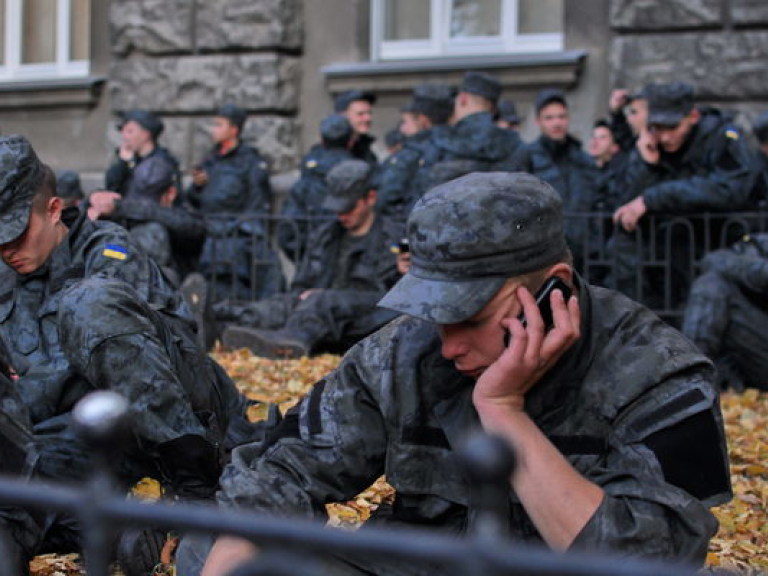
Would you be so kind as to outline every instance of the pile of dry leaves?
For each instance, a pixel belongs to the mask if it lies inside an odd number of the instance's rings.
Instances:
[[[711,543],[706,564],[745,573],[755,574],[768,569],[768,482],[768,393],[749,391],[740,395],[727,393],[721,398],[729,445],[734,498],[732,502],[713,510],[720,522],[720,530]],[[252,398],[279,404],[283,410],[289,408],[314,383],[338,364],[339,357],[330,355],[282,361],[272,361],[257,357],[244,350],[229,352],[218,350],[213,354],[247,396]],[[351,529],[365,521],[380,503],[392,498],[393,490],[382,478],[354,500],[329,506],[330,525]],[[31,567],[31,576],[69,576],[79,574],[77,558],[47,556],[36,558]],[[258,408],[251,416],[259,417]]]

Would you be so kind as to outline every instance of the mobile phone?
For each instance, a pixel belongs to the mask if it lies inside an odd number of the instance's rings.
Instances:
[[[572,294],[571,288],[560,278],[556,276],[552,276],[546,280],[542,286],[536,293],[534,297],[545,325],[545,331],[551,330],[554,324],[551,306],[551,295],[554,289],[560,290],[566,303]],[[510,337],[510,332],[505,329],[504,340],[504,346],[508,348]],[[518,317],[524,328],[527,326],[527,321],[522,311]]]
[[[398,246],[398,253],[403,254],[408,253],[410,252],[410,248],[409,241],[407,238],[402,238],[399,243]]]

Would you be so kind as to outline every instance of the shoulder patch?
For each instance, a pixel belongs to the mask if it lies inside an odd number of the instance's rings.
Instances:
[[[305,167],[309,169],[311,169],[315,168],[318,164],[316,160],[312,159],[310,159],[305,163]]]
[[[128,257],[128,252],[126,248],[122,246],[115,244],[107,244],[102,252],[102,255],[109,258],[120,260],[124,260]]]
[[[739,133],[735,130],[731,129],[727,129],[725,132],[725,136],[730,139],[737,140],[740,138]]]

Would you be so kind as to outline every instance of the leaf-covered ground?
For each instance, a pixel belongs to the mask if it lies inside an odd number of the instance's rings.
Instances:
[[[739,573],[758,574],[768,569],[768,395],[751,390],[741,395],[727,393],[722,396],[722,405],[729,445],[734,499],[729,503],[713,510],[720,522],[720,530],[711,543],[707,561],[708,566],[730,569]],[[213,354],[233,378],[246,395],[255,399],[277,403],[284,410],[291,406],[316,381],[338,364],[339,357],[328,355],[296,360],[272,361],[257,357],[244,350],[229,352],[218,350]],[[330,525],[352,529],[367,519],[376,506],[393,495],[392,488],[380,478],[375,484],[352,501],[329,506]],[[77,556],[48,556],[36,558],[30,566],[32,576],[70,576],[82,574]],[[257,409],[251,416],[260,417]]]

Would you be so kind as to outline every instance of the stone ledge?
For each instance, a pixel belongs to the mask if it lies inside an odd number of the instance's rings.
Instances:
[[[378,62],[338,63],[326,66],[321,69],[330,92],[335,94],[348,89],[370,90],[379,94],[409,90],[416,84],[424,82],[439,82],[459,85],[466,70],[486,71],[497,77],[504,87],[530,87],[542,85],[564,87],[575,85],[588,53],[583,50],[568,50],[563,52],[472,57],[409,60]]]
[[[41,108],[92,107],[96,105],[107,78],[90,76],[85,78],[64,79],[0,83],[0,110],[27,108]]]

